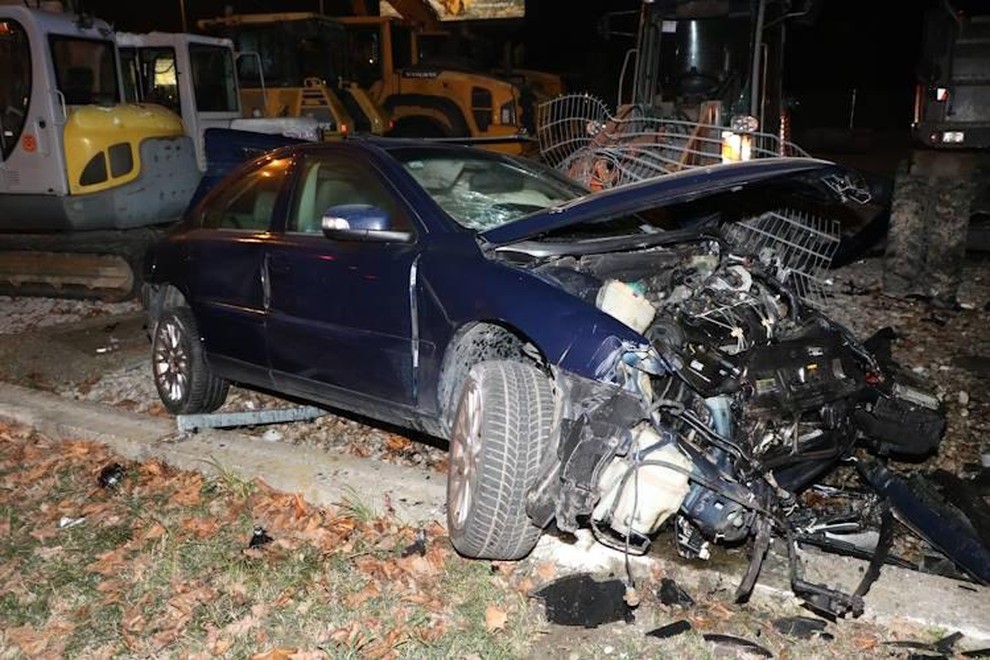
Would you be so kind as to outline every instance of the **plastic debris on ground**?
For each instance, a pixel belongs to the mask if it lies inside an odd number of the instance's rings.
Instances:
[[[681,587],[672,578],[662,578],[660,587],[658,591],[658,596],[661,603],[666,606],[675,606],[683,608],[693,607],[695,603],[694,599]]]
[[[831,640],[834,638],[832,634],[824,632],[826,625],[826,621],[812,617],[800,616],[792,616],[775,619],[772,623],[773,627],[782,634],[799,639],[806,640],[818,637],[827,640]]]
[[[666,639],[674,637],[690,630],[693,628],[690,622],[685,619],[681,619],[652,630],[646,633],[646,636],[661,639]]]
[[[103,468],[100,473],[98,478],[98,482],[101,487],[105,489],[115,489],[123,479],[126,473],[124,467],[118,463],[113,463]]]
[[[626,586],[621,580],[615,579],[604,581],[598,581],[588,574],[582,573],[562,577],[548,584],[532,594],[533,597],[544,601],[547,619],[552,623],[568,626],[582,626],[586,628],[594,628],[604,624],[620,621],[631,623],[634,619],[634,613],[625,600]]]
[[[273,538],[268,534],[264,528],[259,526],[254,528],[252,536],[249,543],[249,548],[256,548],[272,542]]]

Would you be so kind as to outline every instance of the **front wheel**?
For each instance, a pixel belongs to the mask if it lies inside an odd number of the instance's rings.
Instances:
[[[192,414],[213,412],[223,404],[228,394],[229,384],[212,373],[205,361],[203,348],[192,312],[186,306],[165,310],[155,327],[152,339],[152,365],[154,382],[160,397],[166,408],[173,414]]]
[[[541,529],[532,523],[526,513],[526,495],[537,479],[544,454],[548,449],[554,413],[553,395],[547,378],[531,365],[510,361],[489,361],[473,366],[465,381],[451,432],[447,492],[448,526],[452,543],[457,551],[468,557],[504,560],[520,559],[530,553],[541,533]]]

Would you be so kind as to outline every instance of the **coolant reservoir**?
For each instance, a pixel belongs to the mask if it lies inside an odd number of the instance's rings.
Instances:
[[[621,536],[632,534],[648,536],[656,532],[668,517],[677,511],[689,490],[688,475],[692,467],[690,461],[672,441],[656,446],[663,439],[651,426],[643,425],[635,437],[632,447],[626,457],[616,457],[603,472],[598,484],[603,495],[593,512],[593,519],[606,523]],[[635,467],[635,458],[639,454],[640,467]]]
[[[597,307],[629,327],[642,334],[649,326],[656,314],[656,308],[644,297],[631,286],[618,280],[608,280],[599,290],[596,301]]]

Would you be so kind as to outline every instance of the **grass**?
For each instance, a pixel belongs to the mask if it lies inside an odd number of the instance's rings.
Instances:
[[[634,624],[614,623],[591,630],[550,625],[528,594],[555,575],[556,568],[546,564],[470,561],[455,554],[439,522],[425,528],[425,552],[410,550],[419,531],[376,511],[352,491],[338,507],[316,508],[292,494],[275,491],[262,482],[243,480],[213,460],[208,475],[176,470],[156,461],[125,463],[97,444],[52,441],[24,428],[0,425],[0,660],[10,657],[249,657],[294,648],[307,658],[559,658],[718,657],[701,632],[729,633],[758,642],[780,657],[890,657],[884,639],[937,640],[943,631],[899,629],[894,632],[860,620],[829,625],[834,641],[789,639],[770,626],[773,617],[803,613],[782,606],[779,612],[732,604],[730,584],[723,593],[694,593],[698,605],[687,611],[670,610],[656,602],[656,585],[639,584],[642,600]],[[688,618],[695,630],[660,641],[645,633],[678,618]],[[116,489],[102,489],[96,481],[102,467],[120,461],[127,472]],[[248,547],[255,526],[262,526],[273,539],[260,547]],[[62,518],[83,519],[82,525],[60,526]]]
[[[8,581],[0,597],[0,656],[87,657],[208,656],[245,657],[275,649],[293,649],[336,657],[439,657],[444,656],[519,657],[537,631],[524,598],[506,581],[493,578],[488,563],[468,561],[454,554],[439,524],[427,529],[427,553],[402,556],[417,532],[391,517],[379,515],[353,492],[336,508],[318,509],[291,494],[274,491],[262,483],[243,480],[210,458],[208,476],[175,470],[158,462],[126,463],[96,444],[55,442],[22,428],[0,425],[0,569]],[[126,467],[125,476],[116,488],[102,489],[96,481],[101,468],[117,461]],[[484,614],[489,606],[515,614],[504,627],[488,631]],[[260,547],[248,547],[255,526],[262,526],[274,540]],[[61,518],[84,518],[81,524],[60,528]]]

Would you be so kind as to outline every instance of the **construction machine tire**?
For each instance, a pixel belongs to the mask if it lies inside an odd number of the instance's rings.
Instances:
[[[448,129],[440,123],[429,118],[417,117],[407,117],[396,122],[395,126],[391,133],[391,137],[408,138],[442,138],[453,137]]]
[[[925,272],[925,264],[927,227],[933,220],[932,191],[928,177],[912,172],[909,162],[905,161],[899,165],[895,178],[884,260],[883,290],[890,295],[901,296],[916,293],[919,286],[918,277]]]
[[[396,137],[436,137],[459,138],[471,136],[471,130],[460,108],[450,99],[421,94],[402,94],[388,97],[383,105],[396,119],[395,127],[390,134]]]

